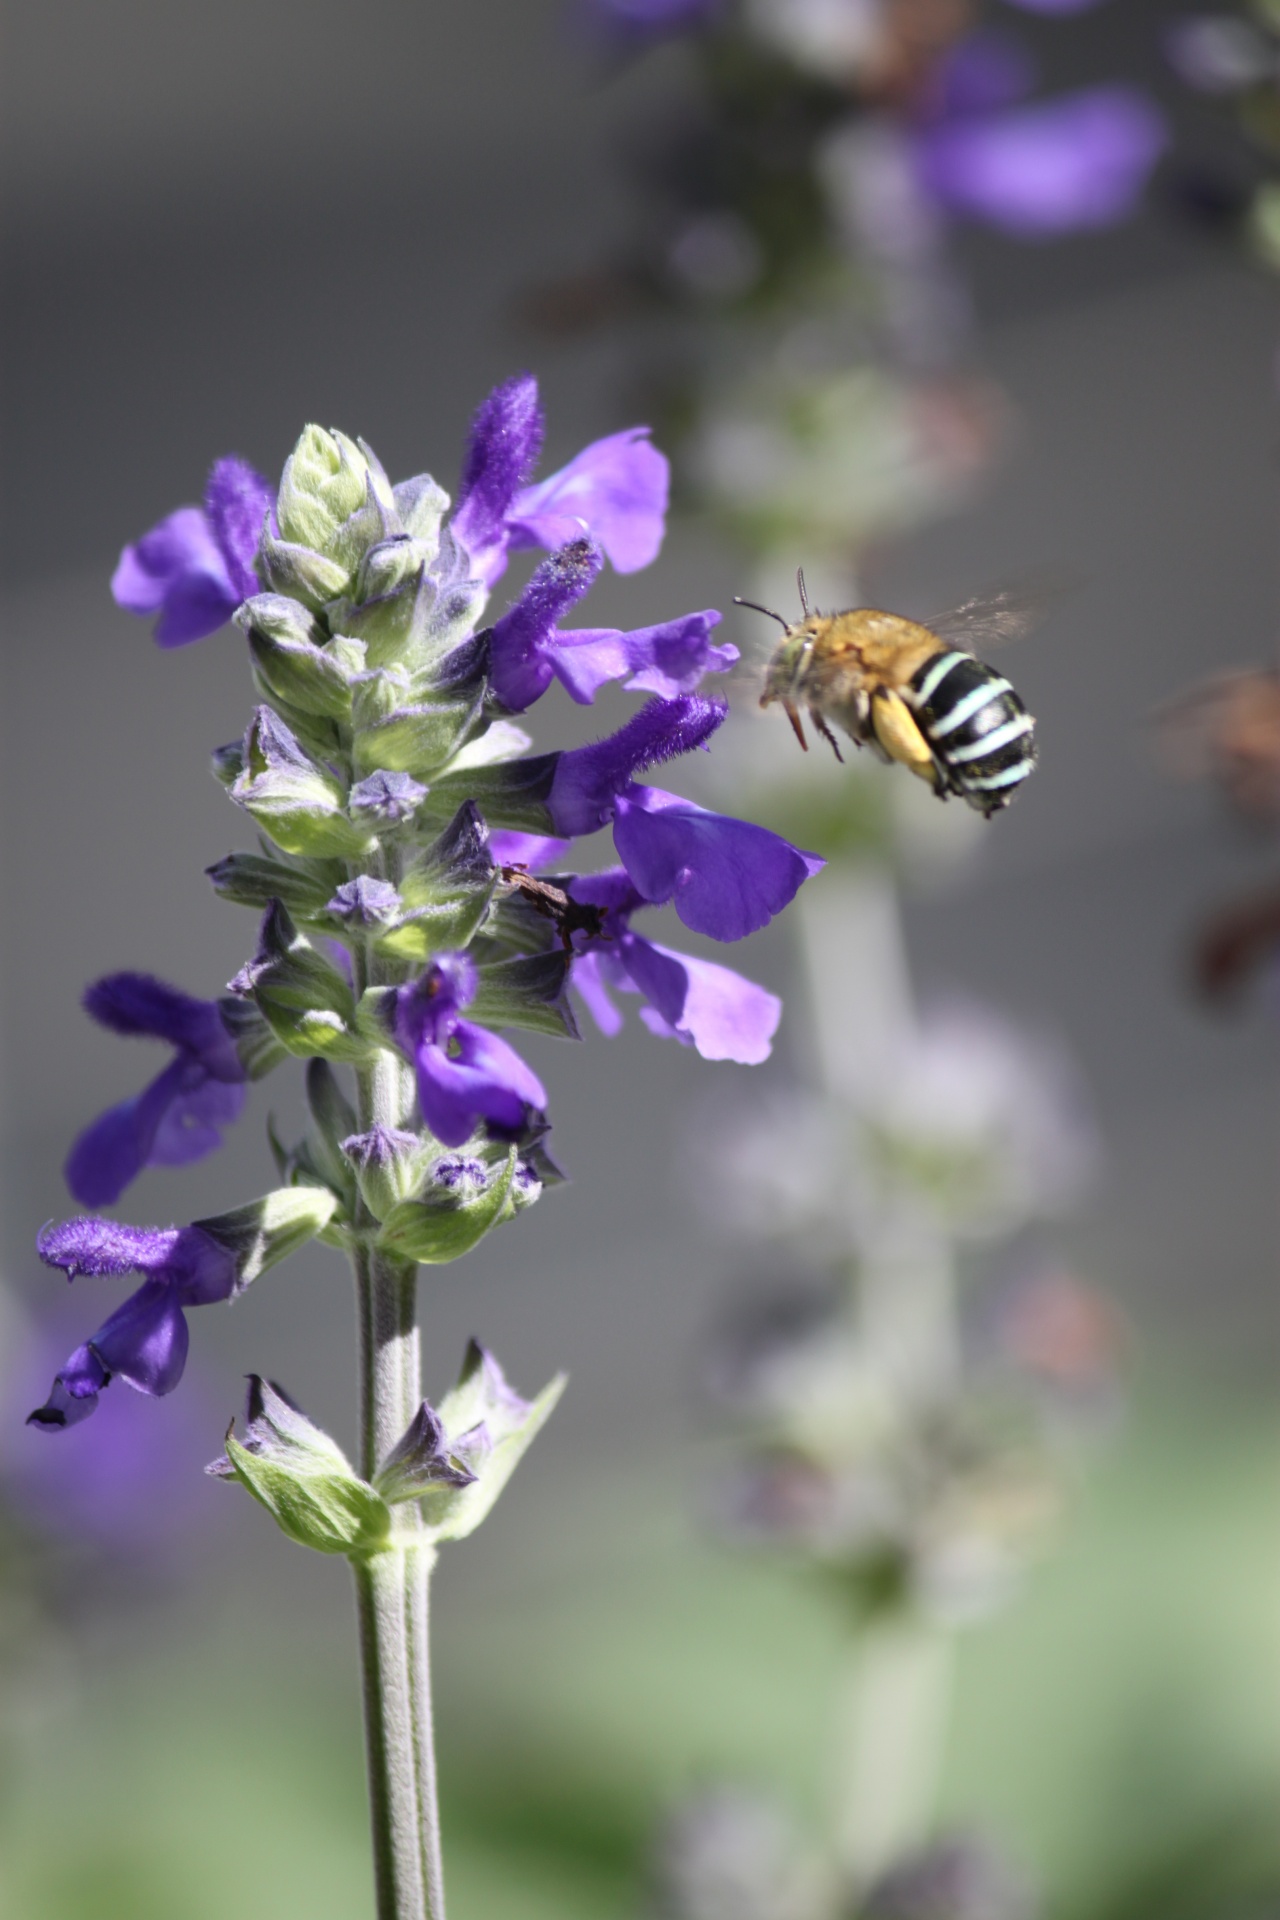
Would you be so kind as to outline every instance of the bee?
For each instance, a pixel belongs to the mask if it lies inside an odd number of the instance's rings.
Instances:
[[[1007,592],[965,603],[926,626],[887,611],[859,607],[828,616],[809,609],[802,571],[797,576],[803,618],[798,624],[750,601],[737,602],[780,622],[784,636],[767,664],[760,705],[781,704],[804,750],[808,749],[799,708],[805,705],[814,728],[843,760],[830,721],[861,746],[868,745],[886,762],[898,761],[930,785],[940,799],[957,796],[987,817],[1005,807],[1036,764],[1035,722],[1009,682],[960,644],[963,640],[998,642],[1018,637],[1035,622],[1037,601]]]

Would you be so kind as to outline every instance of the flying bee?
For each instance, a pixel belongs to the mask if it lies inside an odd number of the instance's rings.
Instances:
[[[809,609],[802,572],[797,575],[803,618],[794,625],[773,611],[742,599],[737,602],[778,621],[785,632],[766,668],[760,705],[781,704],[804,750],[808,749],[799,708],[804,706],[815,729],[842,759],[831,721],[860,746],[869,745],[885,762],[898,761],[930,785],[941,800],[956,795],[987,817],[1006,806],[1036,764],[1035,723],[1009,682],[960,643],[996,643],[1018,637],[1033,624],[1039,607],[1033,598],[1007,592],[965,603],[926,626],[887,611],[859,607],[828,616]]]

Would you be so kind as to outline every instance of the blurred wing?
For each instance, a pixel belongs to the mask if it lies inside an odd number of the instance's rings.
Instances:
[[[977,653],[1020,640],[1042,623],[1066,589],[1061,583],[1038,581],[1028,585],[1007,588],[974,597],[960,605],[924,622],[937,637],[948,644]]]

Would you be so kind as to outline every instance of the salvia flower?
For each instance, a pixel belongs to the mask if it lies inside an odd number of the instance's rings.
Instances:
[[[586,834],[612,822],[615,847],[640,896],[650,904],[673,903],[679,918],[689,929],[726,942],[740,939],[766,925],[824,863],[761,826],[709,811],[667,791],[635,783],[634,773],[705,744],[727,715],[725,702],[688,694],[672,700],[652,699],[613,736],[560,755],[548,803],[554,831],[567,836]]]
[[[531,1115],[546,1108],[547,1097],[541,1082],[504,1040],[460,1015],[476,994],[477,980],[475,963],[465,954],[443,955],[416,981],[397,990],[394,1012],[394,1034],[414,1067],[420,1107],[425,1124],[444,1146],[458,1147],[468,1140],[482,1121],[496,1137],[516,1138],[525,1130]]]
[[[254,564],[265,521],[273,509],[275,494],[269,483],[238,455],[218,459],[211,471],[202,507],[181,507],[123,550],[110,587],[121,608],[142,616],[159,615],[153,634],[158,644],[169,649],[200,639],[226,624],[238,605],[261,588]]]
[[[476,413],[450,530],[468,556],[473,576],[490,586],[504,573],[510,551],[533,546],[556,550],[587,533],[619,572],[637,571],[655,559],[664,534],[669,485],[669,462],[650,444],[648,427],[635,427],[590,444],[562,469],[536,484],[526,485],[542,446],[543,418],[535,379],[522,374],[497,387]]]
[[[494,624],[490,637],[490,686],[498,702],[507,712],[524,712],[556,678],[577,704],[592,704],[599,687],[610,681],[624,681],[628,690],[652,692],[668,698],[694,691],[707,671],[723,671],[735,663],[740,653],[731,643],[713,647],[709,637],[722,618],[717,610],[704,610],[641,629],[560,629],[558,619],[589,588],[601,565],[600,549],[585,537],[564,547],[536,570],[520,600]]]
[[[136,1272],[146,1276],[144,1283],[91,1337],[73,1352],[56,1376],[49,1399],[29,1416],[29,1423],[54,1429],[75,1425],[93,1413],[100,1393],[116,1375],[142,1393],[161,1397],[179,1383],[186,1363],[189,1336],[183,1308],[228,1299],[237,1287],[237,1266],[233,1253],[201,1228],[136,1228],[105,1219],[81,1218],[44,1230],[36,1245],[42,1261],[74,1278],[82,1274],[101,1276]]]
[[[601,1031],[611,1036],[621,1029],[622,1017],[610,997],[610,989],[641,994],[648,1004],[640,1009],[640,1018],[651,1032],[694,1047],[703,1058],[757,1064],[768,1058],[782,1011],[779,998],[726,967],[665,948],[632,931],[631,914],[649,904],[622,867],[572,881],[571,897],[602,908],[601,935],[588,940],[578,935],[571,980]]]
[[[146,974],[124,972],[100,978],[87,989],[83,1005],[93,1019],[119,1034],[153,1037],[169,1042],[175,1049],[174,1059],[140,1093],[106,1111],[79,1135],[67,1159],[64,1176],[74,1197],[87,1207],[113,1203],[147,1165],[178,1166],[200,1159],[221,1145],[222,1129],[238,1118],[244,1104],[246,1073],[217,1002],[197,999]]]

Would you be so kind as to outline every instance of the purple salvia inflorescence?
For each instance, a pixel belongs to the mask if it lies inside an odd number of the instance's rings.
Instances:
[[[348,1245],[362,1236],[395,1260],[447,1258],[536,1198],[557,1172],[544,1149],[548,1092],[500,1028],[576,1034],[569,984],[607,1032],[619,1021],[610,992],[640,995],[645,1025],[712,1058],[754,1063],[766,1057],[781,1011],[776,997],[722,966],[657,945],[631,925],[640,909],[670,903],[688,927],[730,941],[766,924],[820,863],[763,828],[706,810],[639,777],[710,742],[728,708],[697,685],[738,656],[712,639],[720,615],[710,608],[631,631],[561,626],[606,564],[625,571],[648,563],[661,541],[669,475],[643,427],[605,437],[542,481],[532,478],[544,434],[536,382],[520,375],[496,389],[475,415],[455,509],[426,474],[393,487],[364,443],[307,428],[274,491],[240,460],[217,462],[201,509],[182,509],[127,551],[116,584],[122,603],[161,616],[158,638],[172,645],[234,615],[249,641],[260,699],[243,741],[214,755],[219,776],[266,837],[261,854],[233,854],[209,870],[220,893],[261,913],[259,946],[223,1001],[198,1001],[142,974],[113,975],[89,990],[88,1011],[115,1031],[165,1039],[174,1057],[150,1085],[88,1127],[67,1162],[71,1190],[89,1207],[113,1203],[142,1168],[191,1160],[211,1150],[244,1103],[246,1082],[290,1054],[306,1059],[313,1130],[296,1150],[275,1145],[285,1187],[242,1216],[164,1232],[93,1220],[69,1223],[41,1241],[42,1258],[73,1273],[144,1273],[144,1285],[68,1362],[38,1420],[49,1426],[82,1420],[114,1373],[152,1395],[176,1385],[186,1348],[185,1307],[231,1296],[262,1262],[317,1231]],[[652,696],[614,734],[581,748],[520,760],[526,738],[504,716],[529,709],[555,680],[582,703],[610,679]],[[621,867],[539,888],[520,879],[538,865],[575,866],[575,842],[611,826]],[[486,626],[484,600],[514,549],[548,548],[522,592]],[[404,1080],[394,1111],[356,1109],[339,1078],[389,1069]]]

